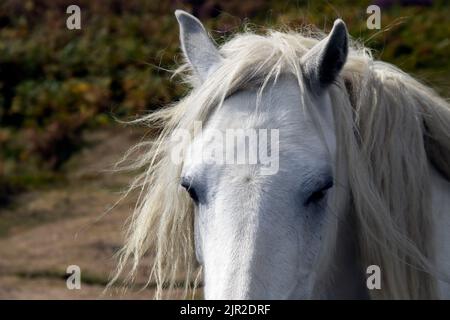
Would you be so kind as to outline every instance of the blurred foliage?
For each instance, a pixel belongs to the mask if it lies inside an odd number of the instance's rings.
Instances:
[[[450,63],[450,9],[447,0],[427,1],[372,1],[355,0],[345,1],[231,0],[225,1],[211,0],[173,1],[101,0],[3,0],[0,5],[0,202],[12,191],[35,185],[46,184],[59,174],[65,161],[83,145],[83,130],[114,123],[112,115],[121,118],[138,115],[179,98],[185,91],[182,85],[169,79],[170,74],[160,68],[172,69],[178,58],[178,27],[172,11],[183,8],[197,15],[207,26],[219,43],[235,32],[242,30],[245,23],[258,31],[264,30],[261,26],[297,28],[311,23],[328,31],[336,17],[343,17],[352,36],[374,49],[377,57],[395,64],[403,69],[429,81],[444,94],[448,90]],[[382,30],[368,30],[366,26],[366,8],[371,2],[382,6]],[[67,17],[66,8],[73,4],[79,5],[82,12],[82,30],[68,30],[65,25]]]

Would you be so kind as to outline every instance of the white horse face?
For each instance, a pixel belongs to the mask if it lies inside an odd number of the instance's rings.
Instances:
[[[269,83],[258,101],[257,90],[242,90],[230,96],[203,126],[203,133],[192,142],[188,151],[193,156],[184,166],[182,172],[182,186],[186,188],[196,204],[195,221],[195,241],[198,260],[204,266],[205,297],[220,299],[257,299],[306,298],[311,296],[315,280],[314,270],[328,224],[333,219],[327,207],[333,187],[333,165],[336,146],[332,110],[326,87],[335,80],[345,61],[347,53],[347,34],[344,22],[337,22],[329,36],[320,42],[305,55],[302,68],[307,87],[315,93],[310,106],[303,106],[301,92],[296,78],[284,74],[276,82]],[[179,10],[176,14],[180,24],[182,48],[186,57],[202,81],[208,81],[208,77],[222,61],[222,57],[209,39],[204,28],[197,19]],[[256,163],[221,163],[205,161],[204,154],[214,153],[218,150],[243,152],[247,144],[235,144],[230,150],[222,146],[228,129],[255,129],[257,133],[261,129],[278,129],[278,141],[270,140],[268,145],[258,145]],[[277,162],[269,174],[262,174],[262,147],[272,151],[271,157]],[[315,123],[307,110],[316,110]]]
[[[263,129],[279,131],[278,152],[278,171],[262,176],[260,169],[261,164],[228,164],[206,163],[200,152],[193,152],[195,158],[183,168],[183,183],[196,201],[195,236],[197,256],[204,269],[206,298],[226,299],[230,298],[245,299],[309,297],[314,278],[314,265],[320,249],[329,214],[327,210],[328,193],[333,189],[333,155],[335,147],[332,110],[325,96],[316,101],[326,140],[322,138],[308,113],[302,109],[298,84],[294,78],[284,76],[263,92],[259,107],[256,111],[256,90],[241,91],[227,99],[222,107],[209,120],[202,137],[197,138],[191,145],[192,150],[201,145],[204,154],[212,154],[224,140],[216,138],[219,132],[225,137],[229,129]],[[245,145],[239,144],[234,147],[235,154],[241,152]],[[277,150],[270,144],[271,151]]]

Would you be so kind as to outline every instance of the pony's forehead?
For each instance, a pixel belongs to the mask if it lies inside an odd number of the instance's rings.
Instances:
[[[271,97],[282,97],[286,95],[290,96],[294,94],[298,95],[308,87],[299,85],[304,82],[302,74],[299,79],[293,72],[282,72],[276,76],[266,75],[256,75],[241,84],[227,93],[225,101],[235,98],[237,94],[244,93],[257,99],[261,99],[265,98],[266,100]]]
[[[298,145],[299,141],[298,136],[302,134],[301,144],[310,145],[317,142],[318,135],[315,132],[315,124],[308,110],[312,108],[302,106],[302,93],[293,75],[282,75],[277,79],[272,81],[267,84],[265,89],[260,92],[260,85],[250,88],[240,90],[231,95],[226,99],[221,107],[216,109],[202,124],[203,133],[200,137],[201,139],[197,140],[198,136],[193,137],[196,143],[203,143],[210,140],[218,132],[225,133],[229,130],[277,130],[284,144],[291,146],[293,144]]]

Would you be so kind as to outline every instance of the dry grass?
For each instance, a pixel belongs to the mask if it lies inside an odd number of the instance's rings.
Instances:
[[[106,215],[102,216],[106,209],[119,198],[118,191],[124,187],[129,180],[127,174],[115,174],[100,172],[119,159],[128,147],[135,143],[142,132],[135,132],[128,130],[102,130],[88,136],[91,146],[82,151],[67,167],[70,171],[67,184],[39,191],[24,194],[15,199],[10,208],[0,210],[0,224],[2,228],[0,235],[0,299],[93,299],[102,298],[101,294],[115,265],[114,254],[121,245],[123,224],[130,213],[134,203],[132,197],[122,202]],[[82,290],[67,290],[65,280],[66,267],[73,264],[80,266],[82,273]],[[152,286],[142,291],[130,290],[125,293],[113,291],[105,298],[152,298]],[[145,283],[146,276],[145,269],[140,275],[137,287]]]

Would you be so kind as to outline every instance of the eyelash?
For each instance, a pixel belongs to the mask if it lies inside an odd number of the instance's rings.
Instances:
[[[306,206],[317,203],[324,199],[326,195],[328,190],[333,186],[333,182],[331,181],[329,181],[319,189],[311,194],[307,199],[304,204]]]
[[[198,205],[199,199],[198,195],[195,189],[192,185],[191,181],[187,181],[189,180],[185,178],[182,178],[181,185],[188,193],[192,200]]]
[[[189,194],[192,200],[197,204],[199,201],[198,196],[194,188],[190,187],[185,190],[189,193]]]

